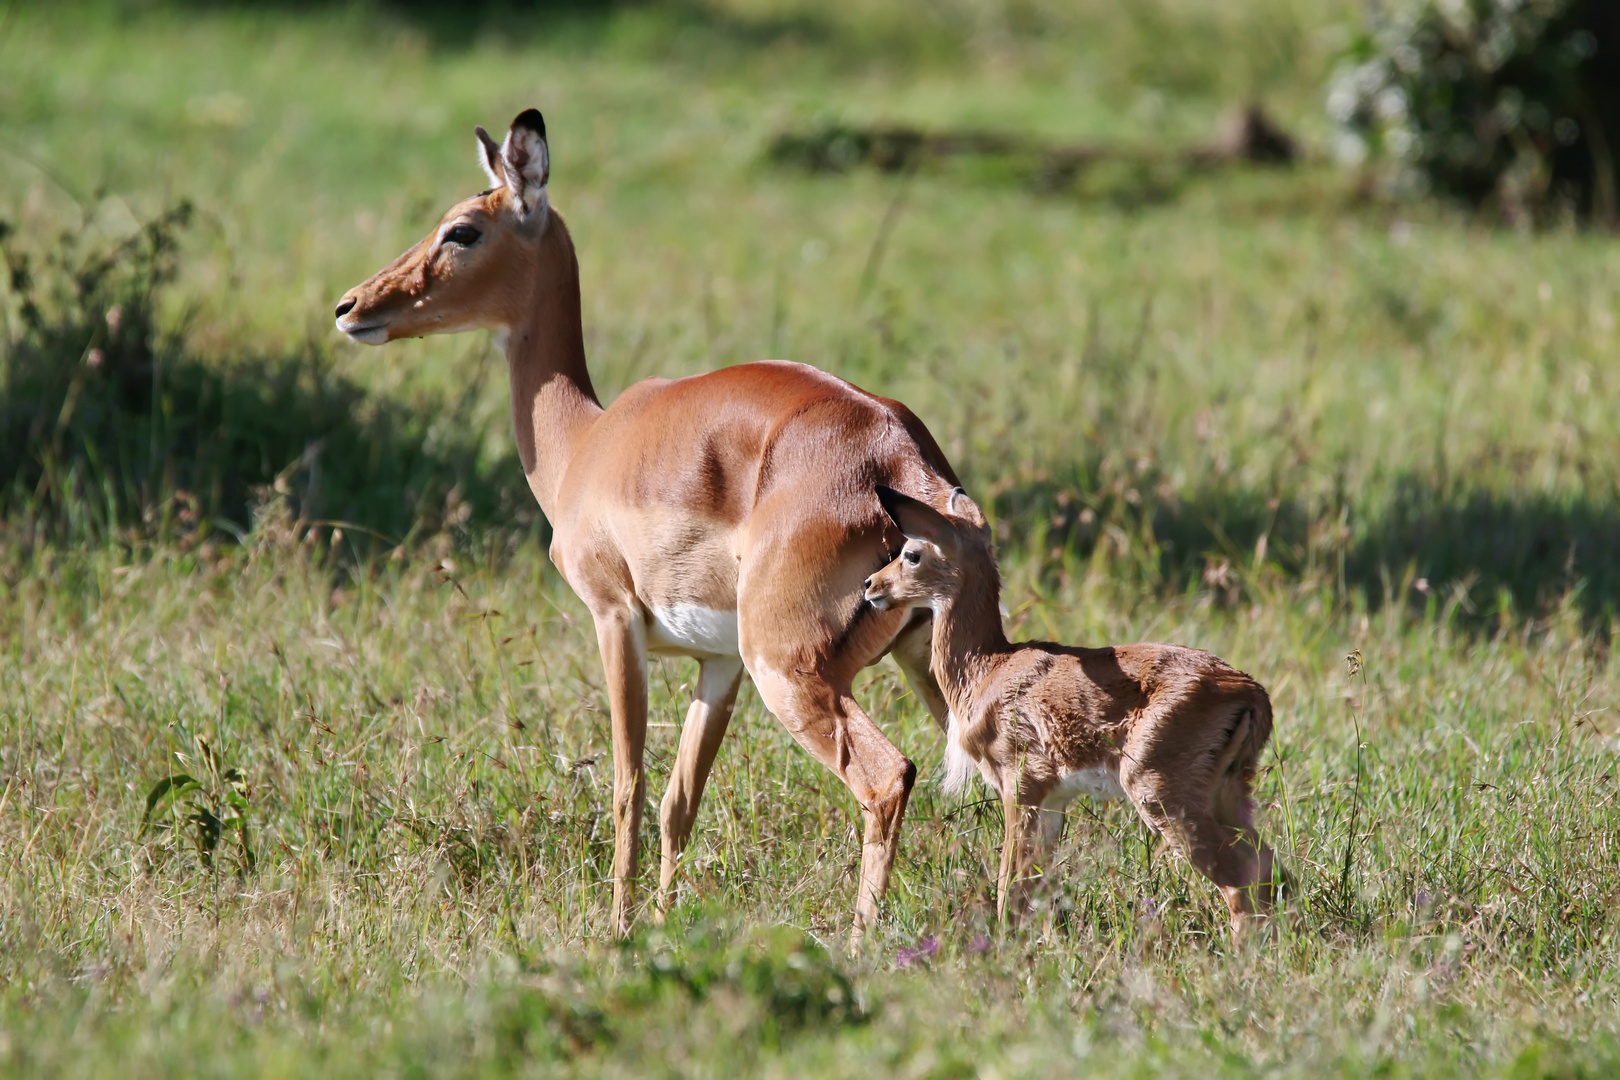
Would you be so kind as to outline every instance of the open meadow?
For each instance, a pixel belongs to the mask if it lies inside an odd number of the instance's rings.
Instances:
[[[776,1076],[1599,1077],[1620,1074],[1620,775],[1620,248],[1605,234],[1497,229],[1439,202],[1392,202],[1330,156],[1323,87],[1361,14],[1352,0],[855,0],[727,0],[483,7],[78,0],[0,7],[0,522],[0,1074],[55,1076]],[[362,348],[331,329],[332,304],[482,186],[472,127],[499,132],[528,105],[546,113],[553,199],[579,246],[587,355],[604,401],[635,381],[776,356],[810,363],[913,407],[994,521],[1012,637],[1184,643],[1216,652],[1269,687],[1277,719],[1257,788],[1260,828],[1298,875],[1301,895],[1271,943],[1234,950],[1220,896],[1118,804],[1071,806],[1041,915],[1016,933],[994,921],[1000,806],[982,785],[954,798],[940,788],[943,736],[887,660],[857,681],[860,701],[920,770],[883,916],[857,959],[845,955],[861,842],[856,804],[745,689],[711,780],[668,923],[655,925],[657,812],[697,667],[655,660],[637,936],[611,940],[612,770],[605,691],[589,614],[556,572],[514,451],[504,368],[486,333]],[[777,135],[872,122],[1146,148],[1192,146],[1253,99],[1307,148],[1294,167],[1171,168],[1123,161],[1050,183],[1005,160],[813,171],[770,155]]]

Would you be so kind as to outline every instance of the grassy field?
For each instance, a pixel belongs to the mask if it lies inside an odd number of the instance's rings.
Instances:
[[[157,305],[161,363],[214,373],[250,401],[254,374],[308,361],[343,388],[328,447],[377,446],[445,474],[402,520],[365,479],[414,484],[418,465],[333,463],[332,515],[360,523],[342,538],[289,516],[311,493],[265,491],[241,539],[160,513],[144,525],[60,526],[43,517],[55,479],[8,498],[0,561],[0,1074],[406,1075],[1397,1076],[1600,1077],[1620,1070],[1620,665],[1610,648],[1620,598],[1619,253],[1608,237],[1495,232],[1442,205],[1385,203],[1326,160],[1321,86],[1359,10],[1336,0],[1042,2],[719,0],[448,20],[424,6],[18,5],[0,15],[0,213],[14,251],[111,244],[183,197],[197,206]],[[361,348],[332,340],[330,305],[478,186],[471,125],[498,127],[530,103],[546,110],[558,205],[581,249],[588,353],[604,396],[638,379],[777,355],[816,364],[914,406],[995,518],[1015,633],[1084,642],[1166,639],[1215,650],[1271,688],[1278,724],[1260,787],[1262,827],[1298,872],[1304,896],[1275,943],[1235,954],[1214,892],[1118,807],[1073,808],[1045,915],[1018,934],[992,920],[999,808],[939,791],[940,736],[888,664],[867,672],[859,697],[922,771],[885,916],[861,959],[843,956],[858,850],[855,807],[745,690],[699,820],[679,908],[626,945],[607,940],[611,836],[607,709],[587,614],[544,559],[543,526],[519,500],[499,362],[481,336]],[[900,122],[1150,146],[1204,139],[1225,109],[1254,97],[1313,148],[1303,166],[1180,177],[1149,192],[1127,174],[1049,193],[972,166],[812,176],[765,161],[773,136],[829,122]],[[655,667],[649,790],[661,792],[694,666]],[[25,282],[1,289],[0,383],[45,354],[24,329]],[[181,770],[203,781],[176,806],[147,794]],[[193,818],[220,823],[207,858]]]

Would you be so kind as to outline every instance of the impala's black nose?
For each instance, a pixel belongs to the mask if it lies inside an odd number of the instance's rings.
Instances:
[[[862,588],[869,591],[871,587],[871,583],[872,579],[869,577],[864,580]]]
[[[335,310],[336,317],[340,318],[347,314],[356,306],[356,299],[343,299],[337,306]]]

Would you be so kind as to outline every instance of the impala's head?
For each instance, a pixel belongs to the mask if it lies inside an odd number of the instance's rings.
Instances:
[[[532,280],[550,218],[548,198],[549,156],[543,116],[531,108],[516,116],[503,143],[497,144],[482,127],[476,129],[480,161],[493,187],[453,205],[427,237],[365,282],[347,292],[336,307],[336,328],[356,341],[377,345],[395,339],[509,325],[510,312],[522,310],[524,284]]]
[[[875,489],[880,502],[906,540],[896,558],[865,581],[865,599],[879,609],[928,607],[941,600],[956,600],[970,583],[990,584],[994,592],[998,584],[989,529],[983,513],[961,488],[953,490],[946,513],[880,484]]]

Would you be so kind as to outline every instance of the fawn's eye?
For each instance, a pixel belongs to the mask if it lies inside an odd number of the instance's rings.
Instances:
[[[918,565],[921,560],[921,553],[920,549],[907,549],[902,553],[902,557],[907,564],[914,566]]]
[[[480,230],[468,224],[457,224],[446,233],[444,238],[445,242],[455,244],[466,247],[475,244],[481,237]]]

